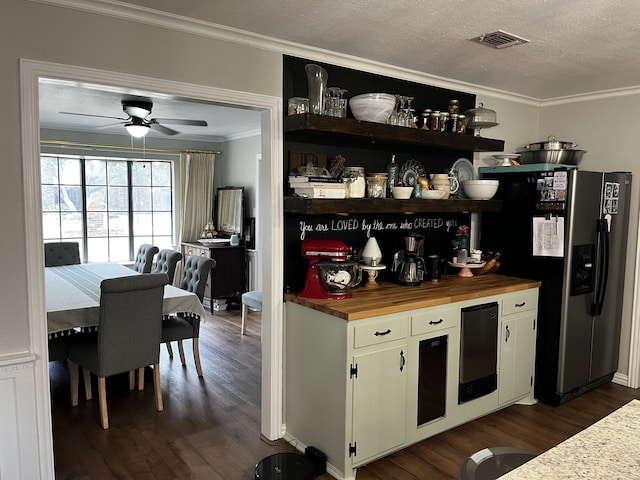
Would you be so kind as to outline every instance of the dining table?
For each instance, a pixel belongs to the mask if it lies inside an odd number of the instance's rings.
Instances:
[[[63,335],[71,331],[95,329],[98,325],[99,319],[99,311],[102,280],[140,274],[127,266],[118,263],[85,263],[81,264],[50,267],[45,267],[45,284],[47,323],[49,337]],[[195,315],[205,319],[205,309],[196,294],[170,285],[165,285],[163,300],[163,315],[179,313]]]

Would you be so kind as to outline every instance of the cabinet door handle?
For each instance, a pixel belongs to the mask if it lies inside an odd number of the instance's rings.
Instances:
[[[526,302],[521,302],[523,303],[516,303],[515,306],[517,308],[524,307],[526,304]]]
[[[430,320],[429,323],[431,325],[437,325],[443,323],[444,320],[442,319],[440,319],[436,321]]]
[[[508,325],[504,328],[506,329],[505,342],[505,343],[508,342],[509,339],[511,334],[510,333],[509,327]]]
[[[389,329],[385,330],[387,331],[382,332],[376,331],[374,335],[377,336],[383,336],[387,335],[391,333],[391,330]]]
[[[402,373],[405,364],[406,362],[406,360],[404,356],[404,353],[401,349],[400,354],[400,370]]]

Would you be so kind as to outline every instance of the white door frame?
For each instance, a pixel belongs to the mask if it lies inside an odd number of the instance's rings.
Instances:
[[[44,477],[53,478],[53,442],[47,354],[47,336],[43,269],[44,263],[41,208],[39,108],[39,78],[50,78],[87,82],[176,95],[181,97],[253,108],[261,111],[262,160],[258,182],[262,183],[260,205],[265,206],[260,213],[260,245],[266,254],[261,255],[262,268],[263,304],[262,390],[261,433],[270,440],[281,438],[284,433],[282,415],[283,286],[283,217],[282,103],[281,98],[263,95],[87,68],[25,59],[21,59],[21,106],[22,154],[26,251],[27,286],[29,294],[28,315],[31,338],[31,350],[38,357],[35,365],[36,385],[36,414],[38,423],[41,472],[50,472]]]

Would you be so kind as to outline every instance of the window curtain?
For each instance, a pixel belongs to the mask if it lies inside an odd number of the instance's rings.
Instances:
[[[179,243],[198,240],[207,222],[212,221],[213,207],[213,187],[215,154],[209,153],[193,153],[181,152],[180,157],[180,186],[181,198]],[[182,261],[177,267],[174,279],[174,284],[178,285],[182,276]]]

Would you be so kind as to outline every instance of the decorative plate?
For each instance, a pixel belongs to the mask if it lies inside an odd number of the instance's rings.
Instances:
[[[399,169],[398,177],[402,184],[406,186],[414,186],[417,182],[418,177],[426,177],[426,171],[423,165],[415,159],[407,160]]]
[[[476,179],[473,165],[471,161],[465,158],[460,158],[452,165],[452,170],[455,170],[460,186],[456,195],[461,198],[467,198],[463,191],[462,184],[463,181]]]

